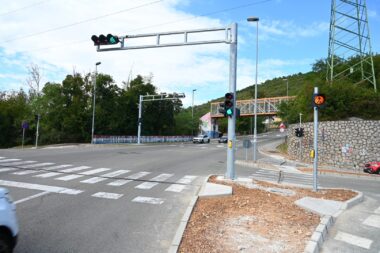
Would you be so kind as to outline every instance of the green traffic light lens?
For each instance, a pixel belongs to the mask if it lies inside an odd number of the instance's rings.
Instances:
[[[232,115],[233,113],[232,109],[228,109],[226,112],[227,115]]]

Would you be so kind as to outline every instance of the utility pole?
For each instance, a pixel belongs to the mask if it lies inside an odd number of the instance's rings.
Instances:
[[[315,191],[315,193],[318,189],[317,177],[318,163],[318,106],[315,106],[314,104],[314,152],[313,171],[313,191]],[[318,95],[319,91],[318,92],[318,87],[314,87],[314,95]]]
[[[196,90],[197,89],[193,89],[192,92],[192,122],[191,126],[192,130],[192,136],[194,136],[194,93]]]
[[[95,65],[95,72],[93,86],[93,107],[92,124],[92,130],[91,139],[91,143],[94,144],[94,137],[95,119],[95,110],[96,92],[96,88],[97,70],[97,66],[101,64],[101,62],[97,62]]]

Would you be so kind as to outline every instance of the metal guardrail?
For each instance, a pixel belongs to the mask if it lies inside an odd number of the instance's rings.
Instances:
[[[279,97],[265,98],[257,99],[257,115],[276,115],[278,111],[278,106],[283,102],[295,99],[295,96],[285,96],[283,97]],[[240,109],[240,117],[249,116],[254,116],[254,111],[255,99],[249,100],[236,100],[236,107]],[[211,113],[211,117],[214,118],[223,117],[223,114],[219,113],[220,103],[222,102],[215,102],[211,103],[211,107],[210,111]]]
[[[138,138],[136,137],[138,136],[119,136],[99,135],[95,135],[94,138],[94,144],[110,144],[131,143],[137,143]],[[187,142],[192,141],[193,137],[194,136],[141,136],[141,143],[162,143],[183,142]]]

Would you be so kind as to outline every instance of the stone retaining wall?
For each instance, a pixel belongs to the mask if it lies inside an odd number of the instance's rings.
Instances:
[[[318,132],[318,147],[319,155],[318,160],[319,164],[331,166],[344,169],[361,169],[367,161],[380,161],[380,121],[370,121],[358,120],[356,121],[338,121],[320,122]],[[292,158],[307,162],[313,162],[309,156],[309,152],[313,147],[313,140],[314,124],[312,122],[301,124],[304,129],[304,137],[295,137],[295,128],[299,127],[299,124],[293,124],[289,126],[288,133],[288,153]]]

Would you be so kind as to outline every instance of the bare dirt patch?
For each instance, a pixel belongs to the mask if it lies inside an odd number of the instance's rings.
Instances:
[[[203,198],[198,200],[183,236],[179,251],[185,253],[196,252],[196,253],[258,252],[262,253],[273,252],[279,253],[288,252],[295,253],[304,251],[306,244],[320,221],[320,217],[295,205],[293,201],[307,196],[342,201],[350,199],[357,193],[346,190],[324,190],[317,192],[302,188],[281,186],[274,184],[262,182],[256,182],[259,189],[255,188],[251,189],[237,184],[218,181],[212,176],[209,181],[211,182],[229,185],[233,186],[233,195],[227,197]],[[266,188],[283,189],[285,193],[290,192],[295,194],[279,194],[262,190]]]

